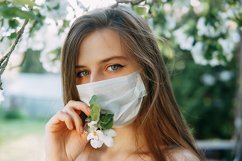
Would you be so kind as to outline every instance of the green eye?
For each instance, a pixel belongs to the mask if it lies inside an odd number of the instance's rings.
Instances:
[[[115,65],[111,65],[106,69],[109,71],[116,71],[125,66],[118,64],[113,64]]]
[[[90,74],[89,73],[88,71],[79,71],[81,72],[77,72],[76,76],[77,78],[81,78],[86,76]]]

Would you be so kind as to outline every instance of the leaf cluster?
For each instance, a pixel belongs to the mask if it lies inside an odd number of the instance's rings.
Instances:
[[[88,117],[87,117],[86,121],[96,121],[99,129],[105,130],[110,129],[112,128],[113,124],[113,118],[114,114],[110,111],[104,110],[102,110],[102,108],[99,102],[98,101],[98,97],[95,95],[93,95],[89,103],[90,104],[91,112],[90,116]]]

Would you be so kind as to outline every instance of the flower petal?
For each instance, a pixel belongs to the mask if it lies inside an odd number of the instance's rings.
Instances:
[[[96,130],[96,134],[100,137],[104,136],[104,133],[100,130]]]
[[[88,132],[87,139],[88,140],[94,139],[94,135],[91,131],[89,134]]]
[[[87,124],[88,126],[88,132],[93,132],[97,130],[97,122],[96,121],[92,121]]]
[[[105,136],[103,139],[104,144],[109,147],[112,147],[113,145],[113,138],[108,136]]]
[[[94,139],[90,141],[91,146],[96,149],[101,147],[103,145],[103,141],[99,140],[96,140]]]
[[[97,121],[92,121],[88,123],[88,126],[93,126],[97,125]]]
[[[100,138],[99,134],[100,135],[98,131],[94,131],[89,133],[88,132],[87,139],[88,140],[93,140],[91,139],[100,140],[99,138]],[[102,137],[102,136],[101,135],[101,137]]]
[[[107,136],[113,137],[116,136],[116,132],[112,129],[109,129],[102,132]]]

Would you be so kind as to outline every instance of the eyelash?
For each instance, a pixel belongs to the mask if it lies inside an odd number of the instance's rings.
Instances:
[[[109,65],[107,68],[107,70],[110,68],[114,67],[118,67],[118,69],[113,70],[112,68],[111,72],[114,71],[120,70],[119,69],[124,67],[124,65],[118,64],[111,64],[113,65]],[[109,69],[109,71],[110,71],[110,70]]]
[[[118,71],[119,69],[124,67],[124,65],[118,64],[111,64],[113,65],[109,65],[106,69],[110,72]],[[79,78],[85,77],[86,76],[90,74],[89,71],[85,70],[81,71],[80,71],[76,73],[76,77]],[[114,67],[117,69],[112,69]]]

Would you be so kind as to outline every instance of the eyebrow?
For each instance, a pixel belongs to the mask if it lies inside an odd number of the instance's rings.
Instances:
[[[128,59],[124,56],[114,56],[112,57],[111,57],[104,59],[99,62],[101,64],[108,62],[114,59],[121,59],[126,60]],[[75,68],[83,68],[86,66],[80,65],[76,65]]]

